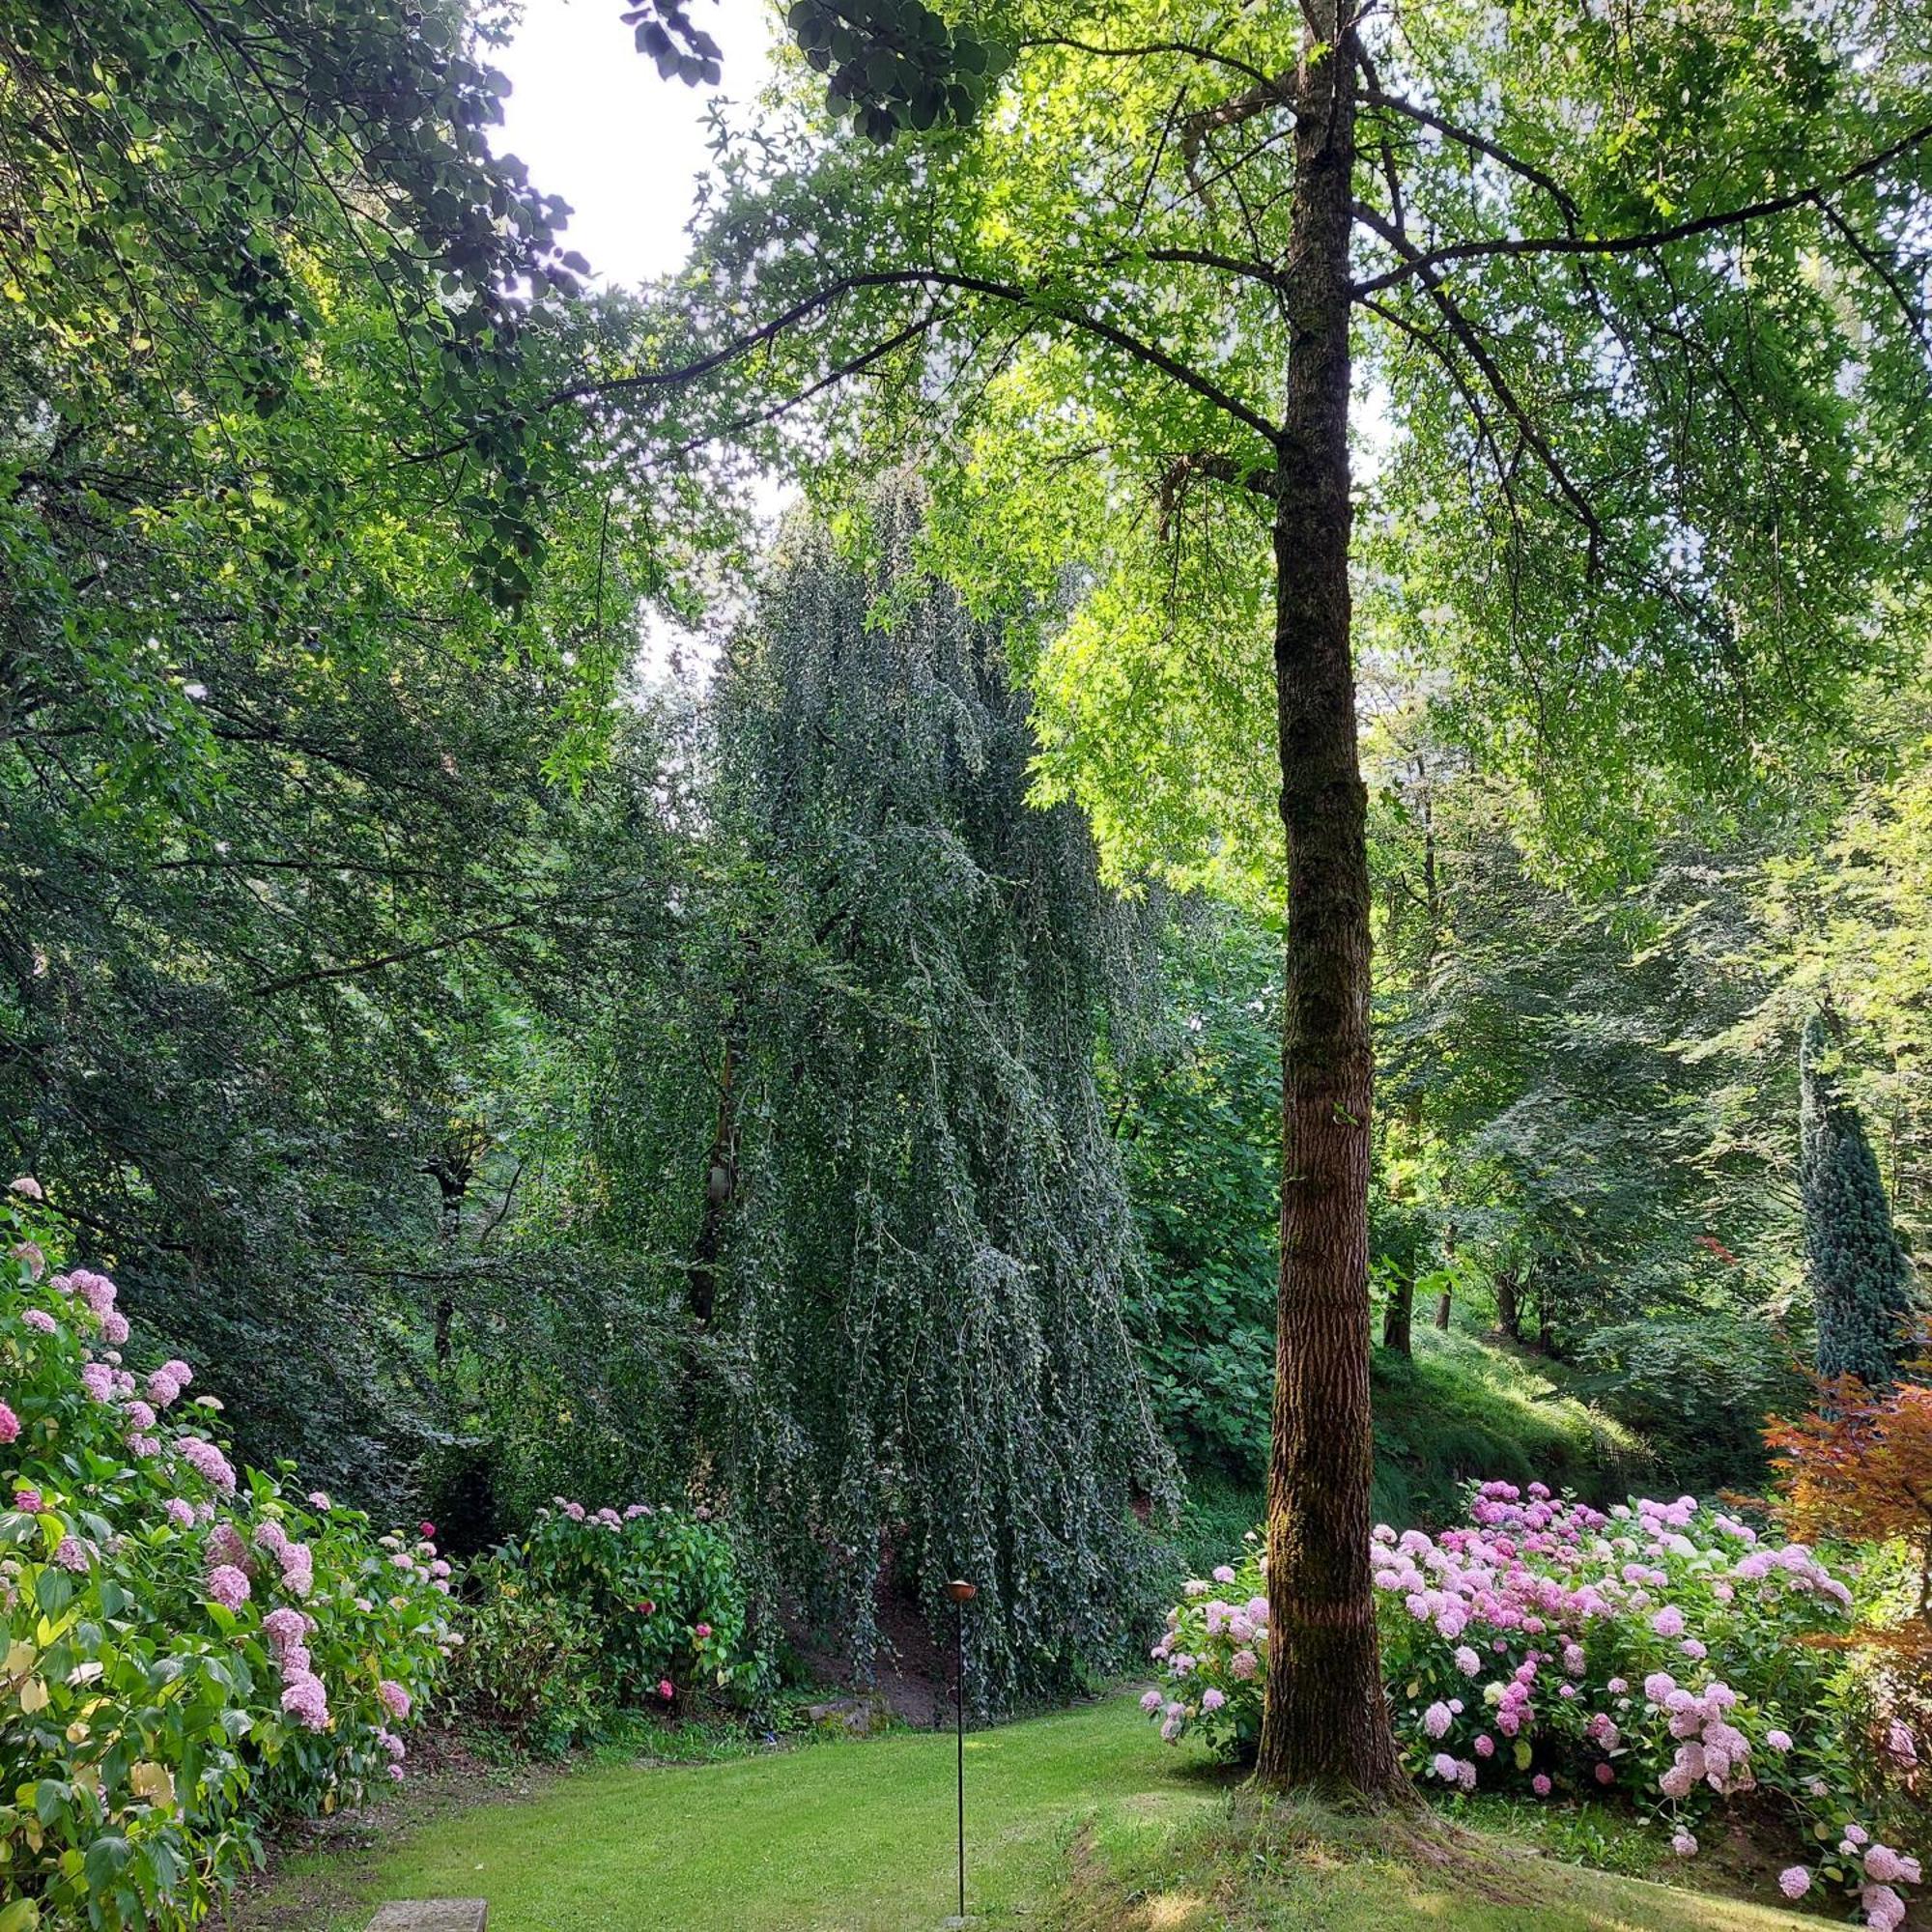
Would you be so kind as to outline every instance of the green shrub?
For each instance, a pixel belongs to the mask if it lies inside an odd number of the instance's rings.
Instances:
[[[466,1627],[467,1641],[453,1663],[449,1691],[465,1714],[524,1750],[553,1757],[601,1735],[612,1705],[598,1661],[596,1634],[589,1622],[561,1602],[534,1591],[520,1567],[488,1559],[471,1567],[471,1585],[479,1592]]]
[[[527,1535],[476,1567],[481,1591],[457,1686],[466,1709],[532,1749],[558,1750],[600,1735],[606,1716],[630,1708],[675,1714],[703,1699],[746,1700],[761,1688],[769,1672],[748,1641],[748,1599],[731,1540],[708,1513],[641,1504],[595,1510],[559,1496],[539,1512]]]
[[[274,1812],[326,1812],[357,1797],[369,1780],[401,1776],[402,1723],[435,1689],[451,1646],[449,1573],[428,1538],[374,1537],[366,1518],[316,1492],[300,1499],[263,1471],[235,1472],[211,1432],[219,1404],[186,1395],[193,1372],[173,1360],[137,1378],[119,1354],[128,1332],[110,1280],[87,1268],[51,1274],[27,1217],[39,1188],[17,1180],[0,1212],[0,1897],[9,1901],[6,1932],[31,1927],[175,1928],[204,1918],[237,1869],[259,1855],[258,1829]]]

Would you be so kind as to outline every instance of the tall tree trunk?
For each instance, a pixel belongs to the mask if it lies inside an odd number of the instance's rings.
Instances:
[[[1499,1268],[1493,1277],[1499,1331],[1513,1342],[1521,1343],[1521,1314],[1519,1278],[1514,1268]]]
[[[1412,1353],[1412,1322],[1415,1283],[1412,1273],[1405,1271],[1394,1274],[1391,1280],[1388,1302],[1384,1314],[1382,1344],[1384,1350],[1408,1358]]]
[[[1283,817],[1290,858],[1285,995],[1281,1258],[1267,1530],[1270,1630],[1265,1705],[1256,1776],[1265,1785],[1314,1782],[1382,1794],[1402,1783],[1381,1681],[1371,1580],[1370,1304],[1366,1246],[1372,1063],[1369,1029],[1370,892],[1350,647],[1350,283],[1356,45],[1336,0],[1308,0],[1314,32],[1305,43],[1297,104],[1293,229],[1289,259],[1291,348],[1276,500],[1277,615],[1275,644]]]
[[[1439,1293],[1434,1319],[1434,1325],[1439,1331],[1446,1332],[1450,1328],[1453,1294],[1453,1272]],[[1453,1271],[1456,1248],[1456,1228],[1453,1222],[1446,1225],[1443,1237],[1443,1253],[1445,1269]]]

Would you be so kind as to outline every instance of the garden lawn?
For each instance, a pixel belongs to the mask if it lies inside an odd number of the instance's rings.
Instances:
[[[1161,1746],[1131,1697],[968,1737],[969,1907],[986,1919],[1099,1928],[1377,1928],[1404,1924],[1497,1932],[1775,1932],[1818,1921],[1576,1871],[1463,1833],[1447,1859],[1429,1834],[1308,1824],[1305,1812],[1292,1834],[1271,1831],[1264,1866],[1230,1817],[1228,1780],[1194,1750]],[[595,1770],[566,1777],[530,1803],[492,1803],[434,1823],[371,1865],[358,1908],[333,1924],[357,1927],[384,1898],[478,1894],[490,1900],[492,1932],[923,1932],[953,1910],[953,1741],[949,1734],[903,1733],[706,1766]]]

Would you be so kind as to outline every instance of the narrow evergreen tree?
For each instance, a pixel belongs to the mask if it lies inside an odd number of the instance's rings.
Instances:
[[[1823,1016],[1815,1013],[1806,1022],[1801,1043],[1801,1182],[1806,1271],[1816,1309],[1818,1370],[1826,1378],[1852,1374],[1875,1388],[1891,1382],[1913,1308],[1907,1260],[1896,1236],[1878,1164],[1856,1107],[1841,1093],[1824,1061],[1829,1039]]]

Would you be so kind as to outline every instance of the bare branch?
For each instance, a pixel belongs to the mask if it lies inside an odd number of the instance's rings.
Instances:
[[[760,327],[688,363],[605,379],[589,379],[553,391],[540,407],[553,408],[574,401],[641,389],[684,386],[776,340],[849,294],[867,289],[935,288],[1000,301],[1102,340],[1136,361],[1154,369],[1275,444],[1280,431],[1255,410],[1184,362],[1050,290],[1002,283],[985,277],[933,268],[913,269],[863,271],[832,281]],[[434,454],[453,454],[455,445]]]
[[[1236,58],[1193,43],[1171,41],[1119,47],[1095,44],[1066,36],[1052,35],[1022,38],[1017,44],[1023,49],[1031,47],[1058,47],[1104,58],[1136,58],[1163,54],[1173,54],[1237,72],[1260,87],[1269,85],[1268,77],[1263,71]]]

